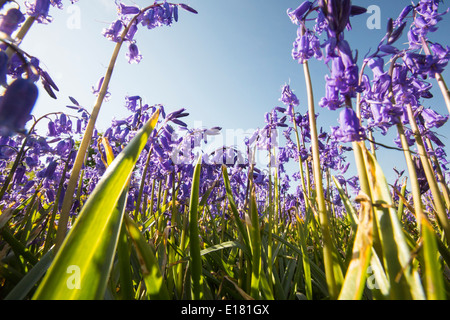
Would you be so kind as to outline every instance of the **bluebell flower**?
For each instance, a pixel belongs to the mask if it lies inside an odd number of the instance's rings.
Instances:
[[[4,14],[0,15],[0,31],[5,33],[6,35],[11,36],[13,32],[17,30],[20,24],[25,21],[25,17],[22,12],[18,9],[17,8],[13,8],[8,10],[6,14]]]
[[[300,25],[301,20],[303,20],[306,13],[310,10],[312,6],[312,2],[308,1],[304,1],[299,7],[294,10],[293,11],[290,7],[287,11],[287,13],[289,17],[294,24]]]
[[[31,114],[38,96],[38,90],[36,85],[31,80],[20,78],[14,81],[6,90],[5,93],[0,102],[0,126],[3,135],[12,132],[23,131],[26,123],[31,118]]]
[[[119,19],[118,19],[109,26],[109,28],[105,28],[102,33],[106,38],[114,42],[118,42],[122,39],[121,38],[120,36],[124,26],[123,22]]]
[[[142,59],[142,55],[141,55],[137,46],[135,43],[130,43],[129,42],[128,51],[126,55],[130,64],[132,63],[136,63],[138,64]]]
[[[432,127],[438,128],[444,125],[448,120],[449,119],[449,115],[443,116],[439,114],[433,110],[429,108],[424,108],[420,114],[424,120],[425,124],[427,128],[434,128]]]
[[[349,108],[344,108],[340,113],[339,119],[340,127],[338,128],[333,128],[333,132],[332,134],[338,141],[343,142],[362,141],[365,137],[364,129],[365,128],[361,127],[360,121],[357,116],[353,109]]]

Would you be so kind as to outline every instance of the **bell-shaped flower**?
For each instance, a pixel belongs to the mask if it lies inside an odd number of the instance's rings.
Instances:
[[[33,109],[38,96],[38,90],[36,85],[28,79],[18,78],[7,88],[4,95],[1,99],[0,106],[0,127],[3,135],[12,132],[23,131],[26,123],[31,117],[31,112]]]
[[[349,108],[344,108],[340,113],[339,119],[340,127],[334,130],[333,135],[337,140],[346,143],[344,142],[362,141],[365,137],[364,129],[365,128],[361,127],[360,121],[357,116],[353,109]]]

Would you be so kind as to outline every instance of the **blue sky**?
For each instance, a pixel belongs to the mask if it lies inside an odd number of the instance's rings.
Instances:
[[[187,4],[199,11],[198,16],[182,10],[178,23],[168,27],[152,30],[140,29],[136,37],[143,59],[140,64],[128,64],[125,57],[126,47],[122,51],[115,69],[110,87],[111,99],[103,105],[98,124],[99,129],[107,128],[113,117],[120,118],[129,114],[123,106],[125,95],[140,95],[149,104],[163,104],[168,112],[185,107],[191,116],[186,119],[189,125],[220,126],[226,130],[249,130],[264,126],[264,113],[278,105],[282,85],[288,83],[301,100],[301,113],[306,111],[305,83],[301,65],[291,59],[292,44],[296,36],[296,26],[292,24],[286,14],[287,8],[296,8],[302,1],[285,0],[281,1],[239,0],[216,1],[208,0],[185,0]],[[64,106],[70,103],[68,96],[72,96],[88,109],[92,108],[95,99],[90,89],[106,71],[114,45],[101,35],[102,30],[117,18],[114,0],[80,0],[70,11],[67,0],[65,10],[51,9],[54,20],[50,25],[34,25],[21,47],[38,58],[60,88],[57,100],[49,99],[43,91],[35,108],[35,114],[63,110],[70,111]],[[364,6],[377,5],[381,10],[381,29],[370,30],[365,23],[371,14],[365,14],[352,19],[353,30],[345,34],[353,49],[358,49],[360,57],[376,46],[385,33],[386,22],[389,17],[397,18],[398,13],[411,1],[403,0],[354,0],[353,4]],[[310,61],[317,103],[325,92],[324,77],[327,70],[321,61]],[[318,125],[326,129],[337,124],[338,113],[316,107],[319,115]],[[450,16],[445,16],[438,32],[433,35],[433,40],[445,43],[450,25]],[[436,98],[430,106],[443,114],[447,112],[438,91],[434,91]],[[449,124],[438,132],[449,137]],[[68,28],[75,17],[80,22],[75,28]],[[148,5],[154,1],[134,1],[139,5]],[[447,71],[443,77],[450,78]]]

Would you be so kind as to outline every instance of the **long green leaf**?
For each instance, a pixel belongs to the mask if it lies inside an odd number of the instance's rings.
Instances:
[[[438,246],[436,240],[436,235],[434,230],[429,222],[426,218],[422,218],[421,226],[422,228],[423,246],[425,265],[425,281],[427,297],[428,300],[445,300],[446,296],[444,284],[443,273],[440,265],[438,251]]]
[[[403,230],[394,207],[389,188],[384,174],[378,163],[372,154],[364,149],[364,157],[373,201],[376,207],[374,211],[383,250],[383,259],[391,287],[390,296],[391,299],[424,299],[425,296],[418,272],[410,264],[411,253],[406,242],[404,235]]]
[[[235,222],[242,237],[245,243],[249,250],[250,250],[250,246],[249,241],[248,234],[243,223],[242,222],[238,211],[234,200],[228,174],[227,169],[225,165],[222,165],[223,178],[228,200],[234,217]]]
[[[159,115],[159,109],[136,135],[129,144],[118,156],[108,168],[82,209],[76,222],[70,231],[58,252],[53,263],[38,289],[33,299],[61,299],[65,300],[74,299],[102,299],[104,294],[116,248],[123,216],[123,209],[126,199],[125,189],[140,154],[147,142],[150,134],[156,125]]]
[[[194,174],[191,188],[189,224],[190,248],[190,260],[192,283],[192,298],[195,300],[199,300],[203,298],[203,288],[202,265],[202,261],[200,253],[200,244],[198,226],[198,212],[199,190],[200,184],[201,162],[201,158],[200,156],[194,170]]]
[[[255,194],[253,189],[251,192],[249,219],[247,226],[249,230],[252,256],[252,267],[251,290],[251,295],[254,299],[258,299],[260,294],[261,266],[261,243],[260,230],[259,219]]]
[[[344,191],[341,185],[337,179],[333,176],[333,180],[339,193],[341,199],[345,207],[347,212],[346,216],[351,225],[354,230],[356,230],[358,221],[358,218],[356,214],[356,211],[350,201],[350,200],[347,195]]]
[[[361,299],[366,284],[367,272],[370,261],[372,245],[373,219],[372,221],[372,207],[370,201],[367,196],[362,199],[358,228],[353,246],[353,255],[347,270],[345,278],[339,297],[340,300],[357,300]]]
[[[147,291],[147,297],[152,300],[169,300],[170,296],[164,281],[158,262],[152,249],[143,236],[136,223],[126,214],[125,219],[126,226],[130,237],[135,245],[141,267],[143,278]]]
[[[21,300],[26,298],[26,297],[32,289],[40,280],[44,275],[48,269],[52,262],[54,257],[54,253],[51,248],[39,261],[21,280],[9,293],[5,298],[5,300]]]

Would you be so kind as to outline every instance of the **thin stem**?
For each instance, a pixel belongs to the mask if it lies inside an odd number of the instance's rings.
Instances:
[[[15,41],[14,41],[16,46],[19,46],[28,32],[29,31],[36,20],[36,17],[32,16],[29,16],[19,30],[15,37]],[[14,53],[14,49],[10,47],[6,50],[6,54],[8,55],[8,58],[11,58]]]
[[[329,228],[329,221],[324,197],[324,193],[320,160],[319,143],[317,130],[312,83],[308,63],[306,60],[303,65],[307,89],[310,128],[313,163],[313,171],[316,188],[316,196],[318,207],[318,211],[323,238],[324,246],[323,248],[326,279],[331,299],[336,299],[339,294],[339,289],[336,282],[334,271],[333,243],[331,238],[331,234]]]
[[[431,159],[435,165],[437,178],[438,178],[438,182],[441,187],[446,204],[448,210],[449,208],[450,210],[450,194],[447,183],[446,182],[439,162],[436,156],[433,154],[431,157]],[[429,149],[434,152],[433,146],[431,140],[427,137],[425,138],[428,149]]]
[[[410,104],[407,104],[407,111],[410,124],[415,137],[417,146],[419,153],[421,162],[431,191],[433,195],[433,201],[437,215],[438,220],[444,232],[448,242],[450,242],[450,227],[441,193],[438,186],[435,176],[434,172],[430,164],[428,155],[424,145],[423,140],[414,116],[414,113]]]
[[[86,153],[91,141],[95,127],[95,123],[97,119],[101,107],[107,92],[112,75],[120,50],[131,27],[135,22],[138,16],[150,8],[150,7],[144,9],[131,20],[121,35],[121,40],[116,45],[114,50],[106,73],[104,78],[103,83],[94,106],[82,140],[77,153],[64,198],[60,215],[59,225],[56,238],[55,248],[55,252],[58,251],[66,235],[69,217],[69,212],[71,208],[74,194],[77,183],[84,160]]]
[[[421,221],[424,216],[423,205],[416,169],[406,136],[402,122],[401,123],[400,118],[396,124],[398,133],[401,143],[410,179],[414,210],[416,215],[416,220],[420,231],[420,225]],[[395,61],[401,57],[397,55],[391,59],[388,75],[392,78],[395,66]],[[392,103],[395,104],[395,96],[393,92],[393,86],[392,81],[389,89]]]

